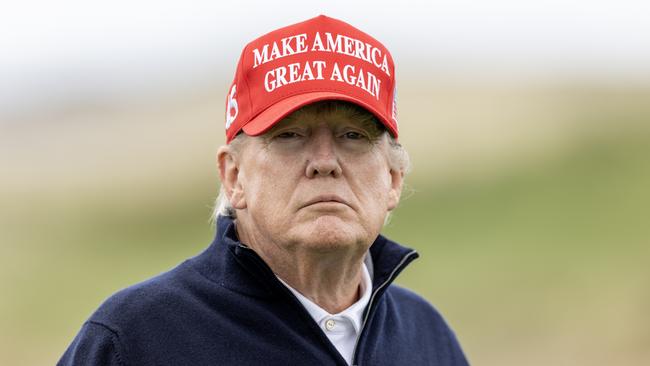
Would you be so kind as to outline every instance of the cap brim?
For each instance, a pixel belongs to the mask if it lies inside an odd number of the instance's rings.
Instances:
[[[315,102],[326,100],[338,100],[350,102],[358,105],[364,108],[376,116],[381,123],[388,129],[393,136],[397,136],[396,132],[394,128],[379,111],[362,101],[344,94],[332,92],[310,92],[288,97],[269,107],[256,116],[241,129],[248,135],[255,136],[263,134],[288,115],[293,112],[302,107]]]

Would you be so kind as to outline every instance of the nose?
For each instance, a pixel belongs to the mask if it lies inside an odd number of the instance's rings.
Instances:
[[[327,129],[319,129],[312,134],[311,148],[309,151],[308,161],[306,169],[306,177],[313,178],[320,176],[328,176],[339,177],[342,173],[342,169],[339,163],[338,158],[336,153],[334,137],[331,130]]]

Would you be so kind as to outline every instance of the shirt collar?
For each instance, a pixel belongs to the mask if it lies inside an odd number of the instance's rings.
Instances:
[[[326,318],[339,316],[344,317],[350,320],[357,334],[360,332],[362,321],[363,313],[370,300],[372,289],[372,280],[366,264],[362,263],[362,280],[360,284],[360,291],[362,295],[354,304],[342,311],[336,314],[331,314],[293,288],[280,278],[276,276],[296,297],[318,325]]]

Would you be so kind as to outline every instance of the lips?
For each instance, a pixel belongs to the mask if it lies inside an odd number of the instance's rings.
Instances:
[[[305,207],[316,204],[321,203],[339,203],[351,207],[346,200],[345,200],[339,196],[335,195],[320,195],[311,199],[304,204],[303,207]]]

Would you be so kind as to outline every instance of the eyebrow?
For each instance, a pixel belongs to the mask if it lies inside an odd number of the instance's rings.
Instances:
[[[367,116],[363,115],[359,116],[348,113],[342,114],[334,112],[330,112],[326,114],[342,117],[342,123],[348,122],[362,128],[368,132],[378,135],[387,130],[377,119],[374,115],[370,114]],[[315,117],[313,113],[305,112],[301,112],[299,110],[284,118],[267,131],[269,132],[280,129],[293,122],[300,124],[300,119],[302,119],[304,114],[308,114],[312,117],[316,118],[325,113],[316,113]]]

